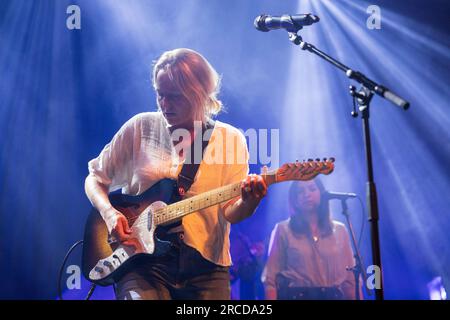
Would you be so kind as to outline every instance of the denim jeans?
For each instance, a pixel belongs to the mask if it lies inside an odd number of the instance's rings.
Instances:
[[[153,258],[144,262],[138,263],[116,283],[115,288],[116,298],[119,300],[168,300],[172,299],[195,300],[230,300],[230,285],[229,268],[217,265],[203,258],[198,251],[184,244],[183,239],[183,233],[177,233],[170,236],[169,239],[173,245],[171,249],[167,255],[163,257]]]

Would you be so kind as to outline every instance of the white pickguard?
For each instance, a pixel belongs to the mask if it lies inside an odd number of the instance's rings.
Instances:
[[[143,253],[152,254],[155,250],[154,234],[156,227],[154,223],[154,219],[153,212],[156,210],[167,206],[164,202],[156,201],[147,207],[138,217],[131,227],[132,231],[131,237],[137,239],[142,247],[137,249],[133,246],[119,245],[115,251],[109,256],[103,259],[99,260],[95,267],[90,271],[89,276],[92,281],[104,279],[121,266],[127,260],[137,254]]]

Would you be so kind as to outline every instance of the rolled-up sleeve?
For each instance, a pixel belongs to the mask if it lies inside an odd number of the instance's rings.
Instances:
[[[228,184],[242,180],[246,178],[249,172],[249,154],[246,139],[244,135],[240,131],[236,130],[236,134],[234,137],[236,143],[232,143],[233,148],[227,148],[227,152],[232,154],[227,154],[226,159],[227,163],[232,158],[231,168],[227,178],[226,184]]]
[[[246,139],[244,135],[240,131],[236,131],[238,132],[234,137],[235,141],[232,148],[227,149],[228,154],[226,157],[226,161],[232,159],[232,163],[226,163],[227,171],[226,177],[222,184],[227,185],[239,182],[243,180],[248,176],[249,172],[249,154]],[[240,198],[235,198],[220,205],[225,209],[230,206]]]
[[[285,269],[285,264],[286,242],[279,224],[277,224],[272,232],[269,246],[268,257],[266,264],[261,277],[262,281],[266,287],[270,287],[276,289],[276,275]]]
[[[135,117],[125,123],[106,146],[102,150],[98,157],[89,161],[88,166],[89,174],[93,176],[101,183],[109,187],[109,191],[113,191],[121,188],[127,185],[130,180],[133,168],[133,152],[135,143],[136,119]]]

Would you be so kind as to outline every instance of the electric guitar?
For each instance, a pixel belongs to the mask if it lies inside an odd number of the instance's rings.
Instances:
[[[132,231],[131,237],[136,238],[139,244],[137,247],[124,245],[112,239],[108,232],[106,224],[98,211],[94,207],[89,215],[85,226],[82,259],[82,273],[90,281],[104,286],[113,284],[128,270],[135,260],[159,257],[165,255],[171,246],[170,241],[164,241],[164,235],[167,230],[167,226],[172,226],[184,216],[226,201],[241,195],[241,182],[228,185],[184,199],[178,194],[176,181],[171,179],[162,179],[138,197],[120,194],[111,194],[109,198],[112,205],[126,217]],[[261,175],[268,187],[275,183],[292,180],[310,180],[319,174],[329,175],[334,169],[334,158],[322,160],[318,159],[285,164],[276,170],[270,171],[265,170]]]

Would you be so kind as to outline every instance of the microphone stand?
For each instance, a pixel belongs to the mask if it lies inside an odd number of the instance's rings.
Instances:
[[[360,293],[360,284],[359,286],[360,275],[362,275],[363,284],[366,284],[367,277],[362,259],[360,254],[353,227],[349,216],[347,203],[346,200],[348,199],[341,199],[342,214],[345,216],[352,243],[355,262],[355,266],[347,268],[347,271],[352,271],[354,275],[355,279],[355,294],[356,300],[361,300]]]
[[[297,45],[302,49],[315,54],[346,73],[347,77],[361,83],[360,89],[356,92],[354,87],[350,86],[350,95],[357,100],[363,123],[363,128],[367,173],[366,193],[368,205],[368,218],[371,228],[371,239],[373,264],[377,266],[380,271],[379,278],[380,287],[375,289],[375,296],[377,300],[384,300],[384,295],[380,247],[378,222],[379,218],[376,187],[373,174],[372,155],[369,125],[369,115],[370,103],[374,93],[379,95],[405,110],[409,109],[409,103],[386,88],[370,79],[360,72],[351,69],[335,59],[321,51],[311,44],[304,41],[301,36],[296,33],[302,28],[300,27],[294,32],[288,32],[290,41]],[[356,118],[359,115],[354,110],[351,115]]]

